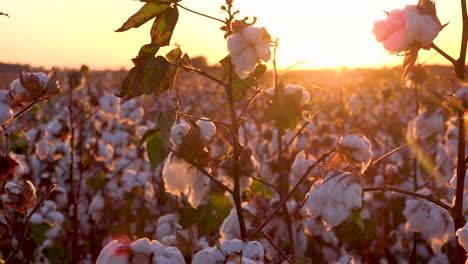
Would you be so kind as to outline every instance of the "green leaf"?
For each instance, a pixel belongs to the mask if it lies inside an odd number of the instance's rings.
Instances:
[[[126,100],[145,94],[153,94],[158,95],[172,87],[175,76],[169,63],[162,55],[157,57],[152,57],[145,62],[134,67],[130,70],[127,76],[122,83],[121,92],[118,96],[122,97]]]
[[[86,178],[86,183],[90,188],[94,190],[98,190],[103,188],[106,182],[106,178],[104,173],[101,171],[95,174],[95,176],[87,179]]]
[[[269,121],[274,120],[276,124],[280,129],[282,133],[289,129],[295,128],[297,124],[301,119],[302,108],[300,104],[302,96],[302,92],[298,91],[297,93],[284,95],[282,98],[278,99],[278,102],[273,102],[269,103],[264,113],[264,120]]]
[[[46,247],[41,251],[48,260],[50,264],[54,264],[67,263],[70,261],[68,251],[64,249],[66,248],[60,247]]]
[[[259,64],[256,68],[253,73],[249,74],[246,78],[242,79],[233,71],[232,85],[234,100],[237,101],[241,100],[246,94],[248,90],[252,87],[257,84],[257,80],[256,82],[257,75],[260,76],[264,73],[261,73],[263,67]],[[229,69],[230,57],[228,56],[223,59],[220,62],[223,68],[226,75],[229,73]],[[266,70],[266,65],[265,68]]]
[[[32,224],[31,222],[30,226],[33,240],[39,245],[42,245],[43,243],[47,238],[45,234],[45,232],[51,228],[50,224],[45,223],[39,224]]]
[[[162,162],[163,158],[163,143],[162,139],[161,130],[159,129],[155,129],[155,131],[150,135],[146,138],[147,146],[147,152],[150,163],[153,170],[157,168],[158,165]]]
[[[26,154],[29,148],[29,141],[24,132],[20,132],[13,134],[8,137],[8,147],[10,151],[16,154]]]
[[[132,60],[135,66],[141,64],[143,64],[148,61],[152,59],[156,54],[160,48],[160,46],[156,44],[151,43],[149,44],[143,45],[140,49],[138,56]]]
[[[200,235],[209,235],[219,230],[219,228],[226,217],[228,216],[231,209],[231,205],[229,200],[224,194],[218,193],[220,194],[212,194],[207,204],[199,206],[197,209],[193,208],[189,208],[183,209],[181,211],[180,223],[184,229],[188,228],[198,223],[198,230]]]
[[[157,16],[154,22],[150,32],[152,43],[162,46],[166,46],[169,45],[173,32],[178,20],[179,15],[177,7],[173,6],[174,7],[167,8],[163,14]]]
[[[169,5],[168,3],[163,3],[159,2],[149,2],[143,5],[141,9],[129,18],[120,28],[115,31],[118,32],[122,32],[127,30],[131,28],[137,28],[145,23],[151,19],[157,16],[162,13],[168,9]]]

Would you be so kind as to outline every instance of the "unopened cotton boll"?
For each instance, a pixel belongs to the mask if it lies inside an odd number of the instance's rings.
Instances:
[[[208,145],[213,139],[216,133],[216,127],[214,123],[210,121],[206,120],[198,120],[196,123],[196,124],[200,129],[200,133],[201,139],[204,145]]]

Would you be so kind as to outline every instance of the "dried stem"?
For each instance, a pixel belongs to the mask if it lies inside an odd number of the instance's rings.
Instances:
[[[436,198],[433,194],[423,194],[411,191],[405,190],[390,186],[384,185],[383,186],[363,188],[362,192],[378,192],[376,191],[385,192],[389,192],[387,191],[399,193],[413,197],[418,198],[420,198],[428,201],[446,210],[451,214],[454,210],[452,207],[444,203],[440,200]]]
[[[220,22],[224,24],[226,22],[222,20],[205,14],[201,13],[185,7],[177,3],[176,5],[180,7],[185,10],[198,15],[214,20]]]
[[[75,131],[73,113],[73,102],[72,93],[73,91],[72,86],[69,86],[69,97],[68,108],[69,114],[70,136],[70,154],[69,175],[69,179],[71,187],[71,201],[73,205],[72,226],[72,263],[79,263],[79,253],[80,251],[78,243],[78,227],[79,223],[78,218],[78,206],[77,197],[74,179],[74,164],[75,160],[74,156],[75,152]]]
[[[10,254],[6,260],[4,264],[15,263],[14,259],[18,253],[21,245],[26,237],[28,229],[31,216],[36,212],[47,198],[58,186],[57,184],[53,184],[41,198],[34,208],[27,215],[25,212],[25,216],[24,227],[23,232],[18,242],[18,243],[14,249]]]
[[[465,223],[465,219],[463,215],[464,186],[466,170],[465,155],[465,132],[464,111],[459,109],[458,114],[458,144],[457,167],[457,181],[456,194],[454,206],[454,211],[452,214],[452,218],[454,221],[455,231],[463,227]],[[454,64],[456,76],[459,80],[464,80],[465,76],[465,67],[467,47],[468,37],[468,16],[466,0],[461,0],[462,18],[462,38],[461,42],[460,55],[458,59]],[[459,263],[464,263],[466,258],[466,251],[460,244],[457,238],[457,255]]]
[[[176,67],[181,68],[190,72],[195,72],[217,83],[226,88],[227,84],[213,76],[200,69],[192,67],[184,66],[185,65],[175,64],[171,63],[171,65]]]
[[[262,231],[263,236],[267,239],[267,240],[273,247],[288,263],[293,264],[294,262],[290,259],[289,258],[274,242],[266,233]]]
[[[441,49],[433,43],[431,44],[431,48],[433,48],[435,50],[441,55],[453,64],[455,65],[456,64],[456,60]]]

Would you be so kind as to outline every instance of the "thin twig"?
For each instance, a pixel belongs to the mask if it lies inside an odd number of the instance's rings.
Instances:
[[[34,208],[27,215],[25,212],[25,219],[23,232],[18,242],[18,243],[14,249],[10,254],[5,262],[5,264],[14,263],[14,259],[18,253],[21,245],[26,237],[27,231],[28,229],[31,216],[35,213],[47,198],[58,186],[57,184],[53,184],[41,198]]]
[[[220,187],[220,188],[229,193],[232,195],[234,191],[230,189],[230,188],[226,186],[220,181],[208,172],[204,167],[197,164],[194,161],[190,160],[184,159],[186,162],[195,167],[206,176],[209,178]],[[177,155],[178,153],[178,152],[171,148],[169,148],[170,151]]]
[[[383,186],[371,187],[363,188],[362,191],[365,192],[376,192],[378,191],[383,192],[387,192],[387,191],[399,193],[414,197],[423,199],[435,204],[451,213],[455,210],[450,206],[444,203],[440,200],[436,198],[433,194],[423,194],[411,191],[405,190],[390,186],[384,185]]]
[[[252,237],[265,227],[266,224],[271,220],[287,201],[308,176],[311,171],[320,163],[323,161],[336,150],[334,149],[330,151],[323,154],[317,161],[310,165],[301,178],[295,185],[292,189],[280,202],[277,206],[272,212],[264,221],[263,223],[256,228],[254,232],[251,233],[249,237]]]
[[[269,183],[266,181],[258,177],[251,175],[249,176],[247,176],[255,180],[264,185],[274,189],[274,190],[278,189],[276,188],[278,187],[273,184]]]
[[[263,236],[264,236],[267,240],[273,247],[288,263],[293,264],[294,262],[290,259],[289,258],[274,242],[266,233],[262,231]]]
[[[260,89],[256,89],[254,94],[249,98],[246,104],[241,112],[241,115],[240,113],[239,118],[243,117],[246,113],[248,108],[253,101],[254,101],[257,96],[261,94],[262,90]]]
[[[177,7],[178,6],[185,10],[198,15],[214,20],[220,22],[224,24],[226,22],[222,20],[205,14],[192,10],[181,5],[177,3]]]
[[[191,72],[195,72],[225,87],[228,85],[222,81],[198,68],[190,67],[178,64],[171,63],[172,66],[178,67],[186,70]]]

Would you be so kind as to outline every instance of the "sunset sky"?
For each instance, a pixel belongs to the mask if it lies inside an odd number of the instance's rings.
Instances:
[[[82,64],[87,64],[93,69],[109,69],[130,68],[132,64],[130,59],[134,57],[142,45],[150,42],[149,31],[151,22],[139,28],[120,33],[113,32],[144,4],[133,0],[85,0],[75,1],[53,0],[0,0],[0,12],[8,13],[10,17],[0,16],[0,62],[15,63],[26,63],[36,66],[78,67]],[[337,0],[333,1],[301,0],[282,1],[276,0],[236,0],[236,6],[241,10],[241,16],[258,16],[257,26],[265,26],[272,36],[279,38],[278,62],[282,68],[300,61],[307,61],[301,66],[307,68],[340,67],[376,67],[400,64],[403,58],[388,54],[375,39],[372,33],[373,21],[386,18],[383,10],[390,11],[396,8],[402,8],[407,4],[416,4],[417,0]],[[226,55],[226,44],[218,22],[180,10],[180,17],[172,41],[172,45],[176,43],[190,56],[205,55],[211,63],[215,63]],[[458,57],[461,31],[460,0],[436,0],[438,15],[442,23],[450,22],[434,42],[453,57]],[[219,8],[224,0],[185,0],[180,3],[189,8],[220,18],[225,17]],[[421,62],[434,55],[435,50],[421,53]],[[447,62],[439,55],[430,60],[431,64]]]

